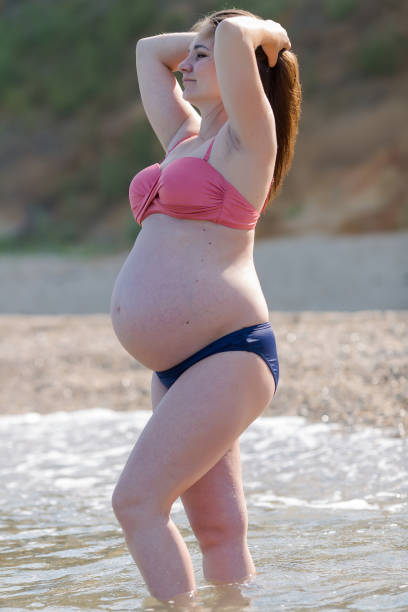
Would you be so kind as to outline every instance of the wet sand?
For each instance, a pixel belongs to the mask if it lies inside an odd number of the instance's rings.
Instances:
[[[270,311],[270,321],[276,335],[280,369],[279,389],[265,413],[279,415],[300,415],[314,421],[339,422],[347,426],[368,425],[389,429],[393,435],[408,435],[408,232],[354,236],[312,236],[280,238],[255,242],[255,264]],[[51,255],[0,255],[0,375],[1,393],[0,414],[17,414],[28,411],[45,412],[103,407],[118,410],[150,409],[150,388],[151,372],[126,353],[113,332],[109,315],[109,303],[114,281],[128,254],[86,258]]]
[[[389,429],[391,435],[404,436],[408,434],[408,362],[407,357],[408,313],[403,311],[313,312],[291,313],[270,311],[270,320],[276,335],[280,369],[280,375],[277,393],[265,412],[270,415],[299,415],[313,421],[342,423],[347,426],[368,425]],[[68,411],[98,407],[129,411],[141,409],[151,409],[150,398],[151,371],[134,360],[121,346],[113,331],[108,314],[91,315],[0,315],[0,383],[2,391],[1,414],[17,414],[30,411],[44,413],[63,410]]]

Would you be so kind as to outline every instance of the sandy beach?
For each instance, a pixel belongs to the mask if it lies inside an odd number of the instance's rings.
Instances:
[[[370,425],[387,429],[394,436],[406,436],[408,431],[408,306],[407,233],[358,237],[283,239],[258,243],[255,254],[256,267],[270,308],[269,319],[276,335],[280,369],[279,389],[265,413],[272,415],[301,415],[313,421],[342,423],[346,426]],[[0,382],[2,390],[1,414],[18,414],[24,412],[68,411],[98,407],[129,411],[150,408],[150,388],[151,372],[126,353],[114,334],[108,312],[110,294],[114,280],[127,254],[91,260],[42,255],[0,256],[0,279],[2,290],[0,309]]]
[[[272,415],[300,415],[315,421],[338,422],[348,425],[363,424],[393,429],[394,435],[405,435],[408,430],[407,379],[408,370],[406,340],[408,328],[407,312],[387,311],[363,311],[351,313],[339,312],[270,313],[270,321],[276,333],[280,368],[279,390],[265,413]],[[14,414],[30,411],[42,413],[61,410],[68,411],[98,407],[122,410],[150,409],[150,389],[151,371],[138,363],[122,348],[113,332],[108,315],[73,315],[35,316],[3,315],[0,319],[0,344],[2,403],[2,413]]]

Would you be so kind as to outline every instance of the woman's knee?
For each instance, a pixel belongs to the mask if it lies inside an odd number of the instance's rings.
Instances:
[[[225,545],[229,543],[245,540],[247,535],[248,523],[247,511],[244,509],[237,510],[232,513],[222,514],[212,517],[208,516],[197,519],[191,526],[202,550],[209,549],[216,546]]]
[[[124,490],[124,488],[117,484],[112,495],[112,506],[114,513],[120,524],[128,523],[130,519],[135,520],[138,514],[142,512],[143,504],[141,497],[138,497],[133,491],[131,496],[129,491]]]
[[[133,489],[131,490],[127,489],[118,483],[113,491],[111,503],[115,515],[122,527],[134,527],[149,524],[152,520],[156,520],[159,516],[168,517],[170,513],[171,505],[153,497],[148,495],[146,491]]]

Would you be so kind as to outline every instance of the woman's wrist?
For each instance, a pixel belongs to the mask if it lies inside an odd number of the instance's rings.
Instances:
[[[263,20],[248,16],[239,15],[237,16],[229,17],[223,20],[217,27],[217,32],[221,26],[224,26],[229,24],[238,29],[244,31],[249,38],[255,48],[262,44],[266,36],[264,25],[265,23]]]
[[[267,56],[270,66],[274,66],[277,60],[278,54],[281,49],[290,49],[291,45],[285,29],[277,22],[270,20],[265,20],[249,16],[242,16],[240,15],[227,18],[220,23],[216,31],[224,24],[228,28],[236,28],[252,45],[254,50],[261,45]]]
[[[158,60],[169,68],[172,72],[176,71],[179,64],[188,54],[190,45],[197,34],[196,32],[185,32],[181,33],[166,33],[140,39],[137,44],[137,51],[146,50],[151,56],[155,56]]]

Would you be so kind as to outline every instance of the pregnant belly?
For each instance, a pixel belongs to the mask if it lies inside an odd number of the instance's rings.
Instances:
[[[124,264],[115,282],[111,300],[111,319],[114,330],[121,344],[136,360],[152,370],[163,370],[172,367],[204,346],[223,335],[240,328],[268,320],[268,310],[252,261],[228,266],[206,260],[202,254],[195,253],[192,258],[186,258],[185,252],[170,252],[165,248],[142,250],[136,243]]]

